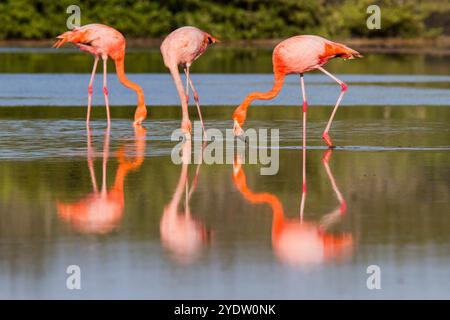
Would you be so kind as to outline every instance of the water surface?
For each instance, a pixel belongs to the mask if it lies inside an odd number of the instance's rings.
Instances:
[[[280,106],[256,108],[247,124],[252,127],[281,128],[280,172],[274,176],[260,176],[260,165],[243,164],[239,176],[232,164],[182,166],[173,164],[170,157],[171,148],[178,142],[170,142],[170,134],[178,125],[179,106],[155,108],[154,119],[146,123],[147,132],[134,132],[127,114],[129,107],[113,107],[112,133],[105,136],[105,122],[99,111],[94,117],[90,141],[84,127],[84,107],[36,107],[24,110],[40,111],[35,114],[1,116],[0,127],[2,134],[0,168],[2,187],[0,207],[0,296],[4,298],[265,298],[447,298],[450,256],[449,217],[449,113],[447,107],[343,107],[333,128],[332,136],[339,147],[329,155],[330,176],[322,159],[327,153],[319,137],[330,107],[311,108],[308,130],[310,148],[306,151],[307,194],[303,229],[282,241],[274,235],[277,203],[282,207],[284,231],[299,224],[302,175],[300,109],[295,107]],[[184,218],[170,225],[170,233],[160,227],[174,205],[180,217],[185,217],[185,190],[176,198],[183,176],[189,179],[188,186],[192,192],[189,202],[190,224]],[[207,127],[231,128],[231,121],[222,118],[232,107],[204,107]],[[105,176],[109,203],[85,216],[86,205],[94,198],[92,174],[100,191]],[[65,269],[70,263],[82,267],[82,290],[74,292],[65,288]],[[366,267],[372,264],[378,264],[383,270],[382,290],[377,292],[366,289]],[[345,214],[339,214],[342,204],[334,191],[331,178],[347,203]],[[267,197],[254,203],[250,193]],[[324,221],[332,221],[324,233],[322,229]],[[9,107],[17,112],[22,107]]]

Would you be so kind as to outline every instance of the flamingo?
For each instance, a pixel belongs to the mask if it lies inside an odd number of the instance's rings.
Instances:
[[[191,214],[189,203],[191,197],[196,188],[198,181],[199,172],[202,161],[197,165],[195,174],[191,188],[189,188],[188,173],[188,169],[191,157],[191,140],[187,138],[182,147],[182,167],[179,180],[172,198],[170,202],[164,207],[164,211],[160,221],[160,235],[163,246],[171,252],[176,260],[181,263],[190,263],[198,256],[203,248],[210,243],[210,233],[202,223],[194,219]],[[180,212],[179,207],[183,197],[183,193],[185,193],[184,206],[184,210]]]
[[[165,65],[169,70],[171,74],[180,98],[182,110],[182,120],[181,127],[186,136],[190,135],[191,129],[191,123],[189,119],[188,109],[189,97],[189,86],[191,87],[204,134],[205,132],[204,126],[200,110],[198,94],[190,77],[189,69],[193,62],[203,54],[208,46],[220,41],[207,33],[195,27],[190,26],[186,26],[177,29],[170,33],[163,41],[160,48]],[[179,65],[183,66],[186,77],[186,92],[183,88],[183,86],[178,69]]]
[[[245,121],[248,107],[253,100],[270,100],[277,96],[281,90],[286,75],[291,74],[300,74],[300,78],[303,101],[302,111],[303,113],[303,147],[306,147],[306,117],[308,105],[307,101],[303,76],[305,72],[312,71],[318,69],[330,77],[341,86],[341,91],[322,136],[325,142],[330,148],[333,147],[329,132],[333,119],[341,101],[348,87],[345,83],[321,67],[328,62],[331,58],[340,57],[346,59],[351,59],[357,57],[363,57],[360,53],[342,44],[334,42],[318,36],[308,35],[301,35],[289,38],[279,43],[274,49],[272,59],[274,75],[274,84],[271,90],[267,92],[251,92],[236,109],[233,114],[234,126],[234,134],[238,136],[243,134],[242,127]]]
[[[144,160],[145,148],[145,141],[146,129],[141,126],[134,126],[135,138],[136,158],[132,161],[126,160],[125,156],[124,147],[120,148],[117,154],[119,165],[116,172],[114,184],[108,191],[106,185],[107,167],[107,163],[109,155],[109,146],[110,132],[107,128],[105,135],[103,149],[103,162],[102,167],[103,173],[101,190],[98,189],[94,170],[92,141],[89,126],[87,137],[87,158],[93,192],[78,201],[74,203],[64,203],[58,200],[56,202],[58,216],[64,221],[68,222],[78,231],[83,233],[100,234],[105,234],[110,232],[116,228],[123,215],[124,205],[124,181],[127,175],[130,171],[137,170],[142,164]]]
[[[248,187],[246,176],[241,164],[240,158],[237,157],[233,165],[233,183],[246,200],[253,204],[268,204],[272,210],[272,246],[275,254],[280,261],[287,264],[295,266],[312,266],[322,263],[326,261],[343,257],[350,252],[353,245],[353,240],[352,235],[346,233],[339,235],[334,235],[327,230],[344,215],[346,211],[346,206],[345,201],[336,184],[333,176],[329,167],[329,160],[332,152],[329,148],[322,159],[326,172],[339,203],[335,209],[325,215],[318,223],[304,220],[303,215],[306,193],[306,188],[305,179],[302,191],[302,197],[300,209],[300,219],[289,219],[285,217],[283,206],[278,197],[270,193],[255,193]],[[305,156],[303,161],[305,164]]]
[[[88,106],[86,124],[89,126],[92,92],[92,86],[98,62],[100,58],[103,60],[103,89],[107,114],[107,118],[108,128],[110,125],[110,115],[107,82],[107,61],[108,57],[114,60],[116,68],[117,75],[120,81],[124,86],[133,90],[137,93],[138,98],[138,102],[134,117],[134,125],[140,125],[147,115],[147,110],[145,104],[143,91],[141,87],[127,78],[125,74],[124,67],[126,40],[123,35],[118,31],[111,27],[100,24],[89,24],[66,32],[58,36],[56,43],[52,46],[57,49],[67,42],[73,43],[81,50],[90,53],[95,57],[92,71],[88,87]]]

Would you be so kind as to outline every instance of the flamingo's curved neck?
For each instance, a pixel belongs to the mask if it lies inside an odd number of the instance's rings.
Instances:
[[[124,57],[121,57],[115,60],[116,70],[117,75],[120,81],[124,86],[133,90],[137,93],[138,99],[138,108],[146,108],[145,104],[144,95],[142,88],[137,84],[131,81],[126,77],[124,69]]]
[[[184,113],[186,109],[187,111],[187,104],[186,95],[178,68],[178,65],[174,64],[169,67],[169,70],[171,74],[177,90],[180,100],[182,107]]]
[[[282,88],[284,83],[285,74],[279,71],[275,71],[274,76],[274,83],[272,88],[267,92],[253,92],[248,95],[241,104],[234,112],[233,119],[235,120],[242,126],[245,120],[247,110],[250,104],[254,100],[268,100],[272,99],[278,95]]]

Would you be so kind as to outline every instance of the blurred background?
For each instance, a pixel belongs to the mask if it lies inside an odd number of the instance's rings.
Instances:
[[[96,22],[111,25],[124,33],[127,38],[161,38],[177,27],[185,25],[194,25],[209,32],[223,40],[271,39],[288,37],[297,34],[318,34],[328,37],[377,38],[396,37],[403,38],[448,36],[450,32],[450,2],[439,0],[384,0],[380,1],[364,0],[239,0],[168,0],[164,1],[148,0],[128,1],[120,0],[101,1],[93,0],[64,0],[60,1],[42,0],[1,0],[0,5],[0,19],[2,26],[0,30],[0,40],[19,39],[50,39],[65,31],[67,18],[66,9],[69,5],[78,5],[81,10],[81,25]],[[363,27],[368,16],[365,9],[372,4],[379,5],[382,11],[382,29],[372,30]]]

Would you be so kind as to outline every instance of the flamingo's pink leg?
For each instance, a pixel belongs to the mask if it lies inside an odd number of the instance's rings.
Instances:
[[[186,102],[189,106],[189,84],[190,78],[189,67],[186,66],[184,69],[184,70],[186,77],[186,85],[185,92],[186,98]]]
[[[300,79],[302,92],[303,102],[302,110],[303,114],[303,145],[302,152],[303,150],[302,169],[302,194],[300,212],[300,218],[303,222],[303,217],[306,198],[306,194],[307,190],[306,185],[306,125],[307,111],[308,105],[307,101],[303,74],[300,74]]]
[[[90,79],[88,87],[88,106],[86,122],[86,125],[88,128],[90,120],[91,105],[93,89],[93,83],[99,58],[100,57],[96,56],[95,57],[93,68]]]
[[[102,57],[103,61],[103,89],[105,100],[106,109],[107,115],[107,126],[109,129],[110,125],[110,114],[108,93],[107,84],[107,57]]]
[[[198,93],[195,88],[191,79],[189,75],[189,67],[186,67],[185,70],[187,81],[186,88],[189,82],[189,84],[194,94],[194,98],[199,116],[203,132],[203,136],[206,140],[206,131],[204,125],[200,108],[199,101]],[[187,102],[189,102],[189,93],[188,89],[186,90],[187,94]]]
[[[328,134],[329,131],[334,117],[336,112],[343,97],[348,87],[345,83],[327,71],[321,67],[320,66],[317,68],[337,82],[341,87],[341,91],[337,101],[330,117],[326,127],[323,133],[322,137],[329,147],[333,147],[331,139]]]
[[[170,65],[169,69],[173,79],[178,92],[181,104],[182,110],[182,117],[181,128],[187,139],[191,139],[191,123],[189,119],[188,106],[186,100],[186,96],[182,81],[179,73],[178,66],[175,64],[171,66]]]
[[[109,151],[110,131],[110,127],[108,126],[105,132],[104,143],[103,153],[102,174],[102,195],[106,196],[107,194],[107,183],[106,179],[107,175],[107,164],[109,156]]]

